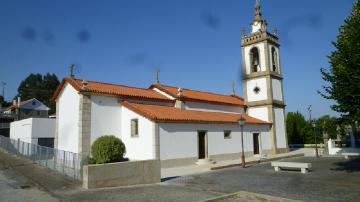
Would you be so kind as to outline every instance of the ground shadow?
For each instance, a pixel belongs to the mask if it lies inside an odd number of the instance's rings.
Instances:
[[[166,177],[161,179],[161,183],[162,182],[168,181],[174,179],[181,177],[179,176],[172,176],[170,177]]]
[[[359,172],[360,170],[360,159],[359,157],[353,158],[350,157],[350,159],[346,161],[338,162],[334,163],[334,165],[338,166],[336,168],[332,168],[331,170],[338,171],[355,172]]]

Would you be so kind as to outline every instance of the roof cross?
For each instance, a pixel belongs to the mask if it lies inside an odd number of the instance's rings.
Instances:
[[[70,77],[73,78],[74,78],[74,69],[75,65],[74,64],[70,64],[69,68],[70,70]]]
[[[156,83],[160,84],[158,83],[160,83],[159,78],[159,73],[160,71],[158,67],[156,67]]]
[[[232,88],[232,95],[236,95],[235,86],[235,84],[233,80],[231,84]]]

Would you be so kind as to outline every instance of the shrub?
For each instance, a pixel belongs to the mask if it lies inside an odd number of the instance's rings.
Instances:
[[[124,143],[118,138],[112,135],[108,135],[97,138],[93,144],[91,149],[92,149],[91,153],[93,158],[92,159],[93,163],[99,164],[115,162],[123,161],[124,159],[123,157],[126,150]]]

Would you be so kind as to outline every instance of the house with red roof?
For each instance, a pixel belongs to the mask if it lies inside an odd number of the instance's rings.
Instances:
[[[255,10],[255,18],[252,24],[252,31],[248,35],[244,32],[241,39],[242,59],[242,73],[244,92],[244,98],[238,96],[234,92],[230,95],[207,92],[163,84],[158,81],[147,88],[142,88],[69,77],[63,79],[53,97],[56,102],[56,121],[55,148],[81,154],[83,159],[91,155],[91,144],[99,137],[105,135],[115,135],[123,141],[126,147],[126,156],[131,160],[159,159],[164,167],[233,159],[239,159],[243,149],[245,156],[259,156],[287,152],[288,148],[285,126],[285,103],[283,93],[282,71],[279,56],[279,43],[277,34],[267,32],[267,23],[262,17],[260,10],[260,5],[258,1]]]

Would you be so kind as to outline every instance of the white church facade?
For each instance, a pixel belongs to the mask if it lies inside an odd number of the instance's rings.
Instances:
[[[234,94],[225,95],[170,86],[158,82],[147,88],[141,88],[73,78],[69,77],[63,79],[53,97],[56,102],[56,131],[54,144],[56,148],[81,154],[83,159],[90,156],[91,145],[99,137],[103,135],[114,135],[121,139],[126,147],[126,157],[132,160],[160,159],[163,167],[191,164],[204,160],[210,159],[215,161],[233,159],[239,159],[241,155],[241,127],[239,123],[239,119],[246,119],[243,128],[243,139],[245,156],[262,155],[279,153],[288,151],[284,114],[285,108],[282,83],[282,77],[279,56],[279,45],[277,35],[266,32],[266,21],[261,18],[260,5],[256,5],[256,14],[251,33],[247,36],[242,35],[242,47],[244,99]]]

